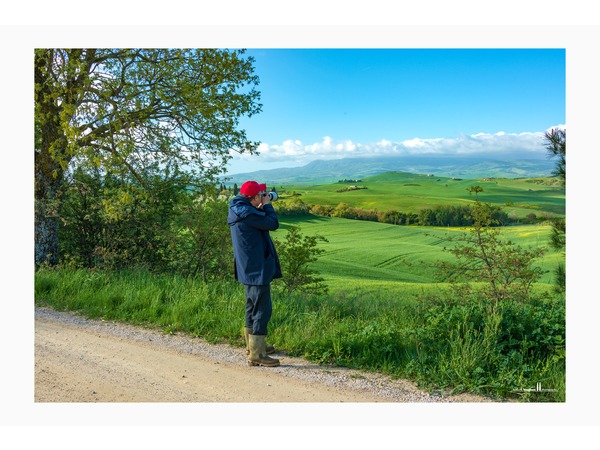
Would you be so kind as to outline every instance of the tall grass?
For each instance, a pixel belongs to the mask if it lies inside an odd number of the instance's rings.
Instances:
[[[158,275],[142,270],[126,270],[118,272],[92,271],[84,269],[64,270],[38,270],[35,279],[35,297],[37,305],[47,305],[58,310],[78,311],[91,318],[121,321],[139,325],[159,327],[166,332],[180,331],[197,336],[202,336],[212,342],[225,341],[239,345],[238,335],[243,324],[240,320],[244,310],[244,294],[237,282],[206,283],[178,276]]]
[[[269,326],[269,340],[290,355],[302,356],[318,362],[376,371],[399,377],[409,377],[433,389],[449,389],[482,393],[500,399],[518,396],[513,391],[536,386],[537,381],[555,389],[557,393],[529,394],[528,401],[564,401],[564,299],[540,299],[525,305],[509,304],[491,314],[485,305],[474,299],[457,299],[443,292],[421,291],[390,297],[371,286],[371,290],[337,290],[327,296],[311,297],[274,293],[274,313]],[[79,312],[91,318],[121,321],[160,329],[166,333],[181,332],[205,338],[210,342],[224,342],[236,346],[243,346],[244,293],[241,285],[233,281],[208,283],[177,276],[156,275],[140,269],[115,272],[56,269],[40,269],[35,275],[35,300],[37,305]]]

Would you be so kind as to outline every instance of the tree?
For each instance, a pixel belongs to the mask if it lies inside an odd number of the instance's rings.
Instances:
[[[106,174],[130,174],[150,195],[164,183],[176,183],[182,188],[212,184],[224,168],[232,152],[255,154],[259,143],[249,141],[244,130],[238,128],[240,117],[253,115],[261,111],[260,94],[256,89],[259,80],[254,71],[252,58],[244,59],[244,52],[213,49],[36,49],[34,54],[35,148],[35,262],[56,263],[58,255],[58,225],[61,212],[62,188],[66,173],[78,167],[92,167]],[[152,180],[147,175],[148,171],[169,174]]]
[[[554,219],[553,221],[550,242],[552,248],[559,251],[565,252],[566,242],[566,223],[565,219]],[[557,292],[565,292],[566,288],[566,271],[565,264],[559,263],[555,270],[555,287]]]
[[[539,268],[533,267],[533,260],[543,255],[543,249],[524,249],[510,241],[504,241],[499,238],[499,229],[491,227],[497,222],[493,217],[494,209],[492,205],[481,202],[477,196],[483,189],[479,186],[474,186],[468,189],[470,193],[475,193],[476,199],[472,210],[473,226],[469,234],[464,234],[455,238],[449,236],[445,239],[450,242],[457,242],[452,248],[443,249],[456,257],[455,261],[437,263],[450,282],[465,280],[484,283],[483,297],[489,300],[491,305],[494,309],[500,301],[510,299],[524,301],[528,297],[530,287],[541,277],[543,271]]]
[[[558,158],[553,174],[561,179],[564,187],[566,183],[566,129],[555,128],[545,133],[546,146],[549,156]],[[566,220],[563,218],[553,220],[550,242],[552,248],[559,251],[565,251],[566,245]],[[555,282],[557,291],[564,292],[566,288],[566,270],[564,264],[559,264],[555,272]]]
[[[288,295],[295,291],[318,295],[328,293],[328,288],[324,283],[324,279],[318,276],[318,272],[310,267],[310,264],[317,261],[318,256],[325,251],[316,247],[319,241],[328,242],[326,238],[318,235],[314,236],[303,236],[298,227],[290,227],[284,242],[274,239],[278,252],[280,258],[283,276],[282,278],[275,280],[277,285],[283,285],[282,290]]]
[[[548,152],[549,157],[554,158],[554,157],[558,158],[553,175],[557,176],[562,179],[564,185],[566,182],[566,129],[554,128],[545,132],[545,140],[547,144],[546,148]]]

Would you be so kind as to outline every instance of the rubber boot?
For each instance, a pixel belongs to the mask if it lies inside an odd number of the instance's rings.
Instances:
[[[265,350],[266,346],[265,342],[266,336],[262,335],[258,335],[248,334],[249,342],[249,349],[248,366],[261,366],[272,367],[279,366],[280,364],[279,360],[268,356],[267,355]]]
[[[244,337],[246,345],[246,355],[249,355],[250,352],[249,347],[249,341],[248,337],[251,333],[252,329],[248,327],[244,327]],[[266,345],[266,353],[269,354],[275,353],[276,350],[275,350],[274,346],[270,345]]]

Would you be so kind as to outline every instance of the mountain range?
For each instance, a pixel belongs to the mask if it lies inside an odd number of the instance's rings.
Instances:
[[[265,183],[270,186],[283,185],[322,184],[336,182],[341,179],[358,179],[387,172],[396,171],[424,174],[431,174],[435,176],[463,178],[522,178],[550,176],[555,167],[555,162],[545,155],[539,155],[524,157],[518,154],[504,154],[492,157],[452,155],[419,156],[375,157],[346,158],[333,160],[315,160],[302,167],[272,169],[228,175],[225,179],[227,184],[234,183],[240,184],[248,180],[254,180]]]

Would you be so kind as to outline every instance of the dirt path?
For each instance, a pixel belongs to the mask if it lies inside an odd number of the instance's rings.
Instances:
[[[480,402],[486,400],[472,396],[440,397],[421,392],[410,382],[347,369],[318,366],[301,359],[279,354],[282,365],[276,368],[247,367],[243,349],[222,345],[209,345],[200,339],[182,335],[165,335],[159,332],[117,323],[87,320],[72,314],[56,312],[48,309],[36,308],[35,323],[35,402],[42,402],[462,402]]]

